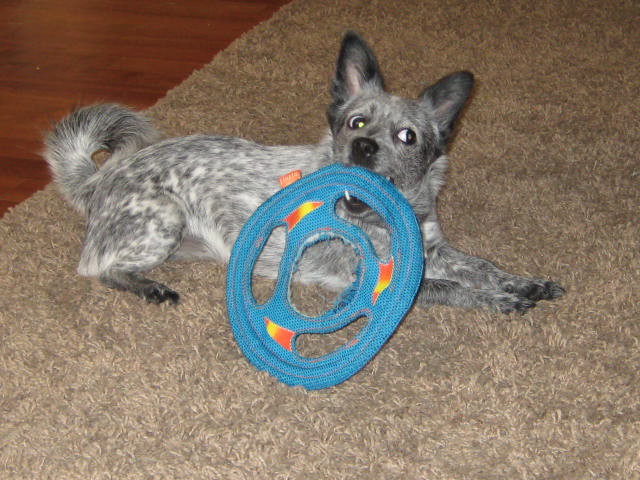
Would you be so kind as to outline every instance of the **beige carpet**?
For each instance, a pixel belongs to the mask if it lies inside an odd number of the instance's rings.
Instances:
[[[567,287],[568,295],[554,303],[543,303],[524,317],[438,307],[412,311],[373,362],[351,380],[335,388],[312,393],[283,386],[249,365],[235,346],[224,311],[224,269],[210,264],[170,264],[153,272],[184,295],[179,308],[150,306],[127,294],[111,291],[74,274],[83,235],[83,223],[50,186],[10,212],[0,223],[0,478],[111,479],[587,479],[640,478],[640,225],[640,115],[640,7],[637,0],[447,1],[298,0],[233,44],[158,103],[150,112],[167,134],[219,131],[271,143],[313,142],[323,134],[329,82],[342,31],[358,29],[374,46],[392,91],[412,95],[444,73],[463,68],[474,71],[479,84],[451,153],[449,181],[440,202],[445,231],[456,246],[494,260],[506,270],[555,279]]]

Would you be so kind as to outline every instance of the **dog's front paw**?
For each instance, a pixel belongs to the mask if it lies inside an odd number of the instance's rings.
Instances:
[[[536,306],[536,301],[517,294],[505,293],[500,292],[492,295],[491,299],[487,302],[490,307],[505,314],[509,314],[515,312],[523,314]]]
[[[565,293],[565,289],[555,282],[523,278],[518,280],[505,282],[501,287],[503,291],[517,295],[526,298],[535,302],[542,300],[552,300],[560,297]]]
[[[425,307],[436,304],[467,308],[485,308],[506,314],[517,312],[523,314],[530,309],[535,307],[536,301],[521,295],[500,290],[473,289],[465,287],[454,281],[439,279],[425,279],[419,292],[416,304]]]

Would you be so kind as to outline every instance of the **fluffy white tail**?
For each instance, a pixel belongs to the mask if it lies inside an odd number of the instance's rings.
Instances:
[[[98,168],[91,156],[99,150],[107,150],[111,155],[110,161],[131,155],[136,151],[155,142],[160,137],[149,121],[140,114],[117,104],[103,104],[80,108],[61,120],[46,137],[44,157],[51,169],[54,179],[60,187],[65,197],[81,212],[85,212],[88,199],[93,192],[92,175],[97,172]]]

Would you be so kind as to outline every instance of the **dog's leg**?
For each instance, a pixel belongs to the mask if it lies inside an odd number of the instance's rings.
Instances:
[[[78,270],[81,275],[96,277],[109,287],[131,292],[152,303],[161,303],[167,301],[174,304],[179,301],[179,295],[167,286],[142,276],[142,272],[149,270],[161,264],[177,251],[183,238],[186,224],[184,214],[179,205],[167,198],[154,198],[153,201],[146,202],[143,209],[140,204],[127,206],[115,212],[107,210],[108,217],[90,218],[87,235]]]
[[[507,313],[517,311],[522,313],[531,308],[540,300],[551,300],[562,296],[564,289],[555,282],[526,278],[504,272],[487,260],[462,253],[444,242],[428,249],[426,253],[425,276],[418,301],[423,304],[443,304],[470,308],[485,307]]]

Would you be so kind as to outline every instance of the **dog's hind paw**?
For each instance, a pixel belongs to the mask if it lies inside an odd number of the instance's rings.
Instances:
[[[540,297],[540,299],[545,300],[552,300],[563,296],[566,291],[562,286],[554,282],[550,281],[544,282],[543,296]]]
[[[173,305],[178,305],[180,297],[178,293],[159,283],[156,283],[146,288],[141,292],[140,296],[152,304],[160,304],[166,302],[168,302]]]
[[[155,304],[159,304],[167,301],[174,305],[179,303],[179,294],[168,287],[160,283],[141,276],[139,273],[123,271],[113,269],[100,276],[100,280],[106,285],[112,288],[133,293],[151,303]]]

